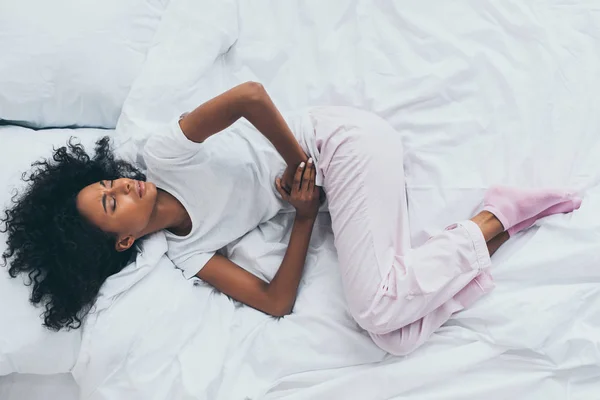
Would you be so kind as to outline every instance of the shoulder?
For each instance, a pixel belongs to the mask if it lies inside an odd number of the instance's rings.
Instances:
[[[188,158],[192,155],[197,153],[202,147],[202,144],[190,141],[183,133],[179,124],[180,118],[175,118],[167,124],[162,126],[159,130],[150,136],[143,148],[142,153],[146,163],[148,159],[161,160],[175,160],[184,158]]]

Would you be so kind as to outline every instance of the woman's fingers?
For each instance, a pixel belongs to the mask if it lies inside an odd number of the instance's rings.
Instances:
[[[308,183],[307,188],[308,193],[312,193],[315,189],[316,169],[313,161],[311,157],[309,160],[308,166],[309,165],[310,174]]]
[[[282,186],[280,178],[277,178],[275,184],[276,182],[276,188],[278,192],[284,201],[289,201],[289,195]]]
[[[313,165],[312,158],[309,158],[306,168],[304,170],[302,184],[302,188],[303,192],[308,192],[308,188],[310,187],[311,175],[311,170],[313,169]]]
[[[305,163],[301,162],[297,168],[294,176],[294,180],[292,192],[297,193],[301,192],[302,176],[304,171]]]

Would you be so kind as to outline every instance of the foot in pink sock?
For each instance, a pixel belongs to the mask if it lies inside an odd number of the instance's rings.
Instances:
[[[552,207],[569,201],[574,199],[572,192],[558,190],[542,189],[525,189],[510,187],[495,186],[489,189],[486,193],[484,200],[484,210],[490,212],[495,215],[502,224],[505,230],[508,230],[520,223],[535,217],[543,213]]]
[[[561,213],[569,213],[579,208],[583,199],[575,197],[575,198],[566,201],[555,205],[545,210],[539,214],[533,217],[521,222],[507,230],[509,235],[511,237],[517,233],[530,227],[539,219],[548,216]]]

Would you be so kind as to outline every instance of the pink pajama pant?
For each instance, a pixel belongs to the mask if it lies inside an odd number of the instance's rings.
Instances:
[[[485,240],[479,228],[471,221],[462,221],[446,229],[418,248],[410,248],[407,205],[401,137],[387,122],[375,115],[361,110],[339,107],[324,107],[309,110],[315,129],[319,171],[323,174],[323,186],[327,196],[345,295],[352,316],[380,348],[394,355],[405,355],[424,343],[453,314],[467,307],[495,286],[488,271],[491,264]]]

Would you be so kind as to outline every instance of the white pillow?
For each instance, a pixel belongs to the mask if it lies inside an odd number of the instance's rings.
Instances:
[[[0,268],[0,317],[2,321],[2,329],[0,329],[0,376],[16,372],[20,373],[49,374],[69,372],[73,366],[78,355],[81,344],[81,334],[80,330],[52,332],[42,326],[43,320],[40,316],[44,308],[32,306],[29,302],[31,287],[25,286],[21,277],[14,279],[10,278],[6,268]],[[3,250],[5,245],[1,245]]]
[[[81,345],[81,330],[53,332],[42,326],[42,308],[32,306],[29,301],[31,288],[24,285],[22,277],[10,278],[6,268],[0,267],[0,376],[16,372],[22,373],[49,374],[68,372],[73,367]],[[22,186],[20,182],[21,173],[28,170],[31,163],[41,157],[51,156],[52,146],[63,146],[71,135],[78,136],[88,151],[93,150],[92,145],[97,138],[114,132],[97,129],[67,129],[39,131],[13,126],[0,126],[1,143],[0,150],[0,209],[2,213],[10,201],[13,188]],[[6,235],[0,232],[0,254],[6,247]]]
[[[141,148],[150,134],[160,129],[161,124],[169,122],[185,111],[189,111],[205,101],[219,94],[228,88],[223,72],[223,60],[220,56],[227,52],[237,39],[239,30],[238,17],[238,3],[234,0],[171,0],[164,14],[143,68],[133,84],[125,103],[116,130],[120,156],[135,161],[144,168],[144,161],[140,158],[136,158],[137,150]]]
[[[0,0],[0,100],[0,119],[31,127],[65,127],[70,126],[114,128],[123,104],[131,85],[141,68],[148,48],[160,21],[162,13],[169,0]]]

